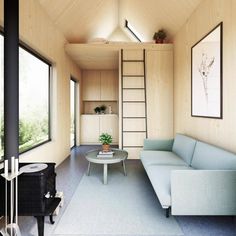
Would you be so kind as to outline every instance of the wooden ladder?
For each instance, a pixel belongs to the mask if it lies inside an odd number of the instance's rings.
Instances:
[[[122,117],[122,148],[126,149],[133,148],[143,148],[143,139],[148,137],[147,128],[147,114],[146,91],[146,71],[145,64],[146,66],[145,56],[145,48],[143,51],[143,58],[140,60],[130,60],[124,59],[124,52],[122,48],[121,53],[121,95]],[[135,70],[138,66],[142,72],[141,74],[137,74]],[[128,74],[126,68],[128,67],[130,68]],[[132,72],[132,67],[134,69]]]

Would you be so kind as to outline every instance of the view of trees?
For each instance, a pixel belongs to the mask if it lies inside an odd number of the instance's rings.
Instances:
[[[46,63],[21,47],[20,46],[19,53],[19,151],[20,153],[28,150],[49,139],[49,75],[50,65]],[[0,139],[0,158],[4,155],[3,151],[4,139],[4,131],[3,108],[3,96],[4,92],[3,89],[3,36],[0,35],[0,90],[1,94],[0,107],[0,122],[1,128]]]

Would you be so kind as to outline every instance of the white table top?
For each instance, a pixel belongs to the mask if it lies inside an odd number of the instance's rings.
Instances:
[[[114,152],[113,157],[97,157],[97,154],[102,150],[97,149],[95,150],[94,150],[87,152],[85,156],[88,161],[93,163],[102,164],[108,164],[117,163],[122,161],[128,158],[128,152],[124,150],[118,149],[110,149]]]

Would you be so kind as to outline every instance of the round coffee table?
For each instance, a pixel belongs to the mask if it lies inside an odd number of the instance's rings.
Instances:
[[[95,150],[89,151],[85,154],[86,159],[89,161],[87,172],[87,175],[90,175],[90,167],[91,163],[102,164],[104,165],[103,172],[103,183],[106,184],[107,184],[107,180],[108,164],[112,164],[122,162],[124,173],[125,177],[127,175],[126,171],[125,162],[128,156],[128,152],[124,150],[118,149],[110,149],[114,152],[113,157],[97,157],[97,154],[102,150],[98,150],[99,149]]]

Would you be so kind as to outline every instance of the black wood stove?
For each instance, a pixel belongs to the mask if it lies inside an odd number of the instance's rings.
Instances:
[[[50,221],[53,225],[53,213],[60,203],[61,199],[55,197],[56,193],[56,182],[55,163],[45,163],[49,166],[45,169],[37,172],[29,173],[25,173],[21,174],[18,178],[18,214],[21,216],[34,216],[37,218],[38,228],[38,236],[44,236],[44,220],[45,216],[50,216]],[[4,215],[5,211],[5,182],[4,178],[0,177],[0,215]],[[26,165],[32,163],[25,163],[20,165],[20,167]]]

